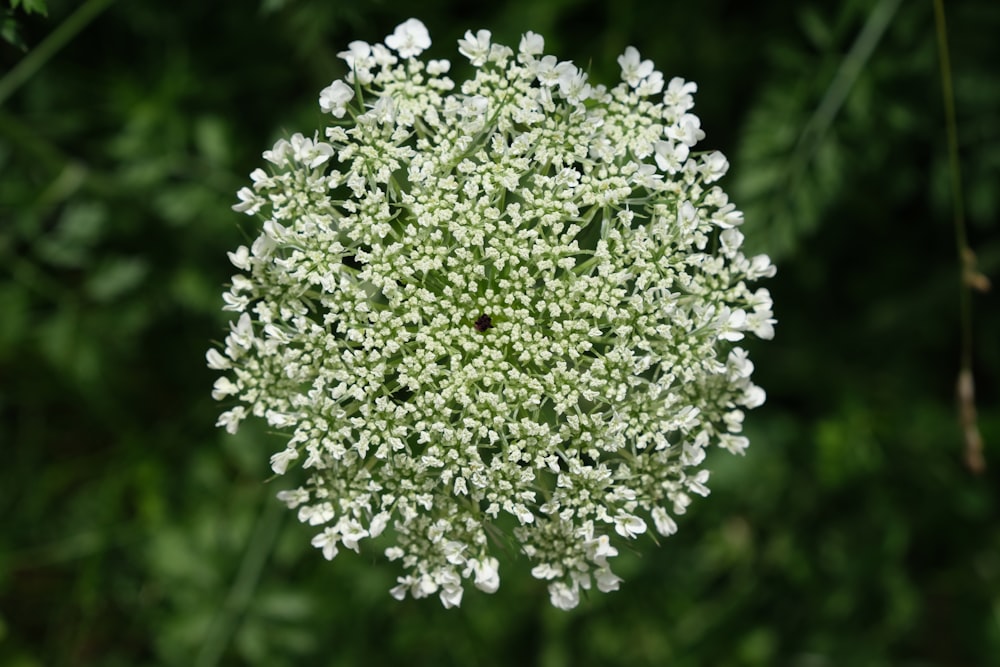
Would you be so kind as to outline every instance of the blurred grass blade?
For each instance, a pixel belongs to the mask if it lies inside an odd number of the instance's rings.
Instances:
[[[881,0],[872,10],[849,51],[845,56],[819,104],[800,135],[795,157],[798,167],[803,167],[811,161],[822,138],[833,122],[901,4],[901,0]]]
[[[268,494],[264,500],[264,505],[246,547],[238,572],[223,606],[210,626],[195,662],[195,667],[213,667],[218,664],[237,629],[241,618],[249,605],[277,536],[284,516],[284,506]]]

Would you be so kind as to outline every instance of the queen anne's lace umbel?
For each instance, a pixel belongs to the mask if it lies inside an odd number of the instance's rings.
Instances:
[[[575,65],[544,54],[542,37],[528,32],[516,53],[483,30],[459,40],[459,51],[473,64],[474,76],[455,86],[448,61],[419,59],[431,40],[423,23],[411,18],[379,45],[353,41],[342,55],[352,72],[320,92],[319,104],[329,121],[321,136],[294,135],[263,154],[269,170],[256,169],[234,208],[265,221],[254,243],[229,254],[239,272],[224,295],[225,309],[238,313],[222,350],[209,350],[208,365],[222,372],[212,395],[233,405],[218,420],[231,433],[251,413],[287,436],[287,447],[270,458],[278,475],[295,463],[309,472],[305,486],[278,495],[317,531],[312,542],[328,559],[386,531],[386,556],[404,568],[393,597],[438,595],[445,606],[459,605],[466,580],[490,594],[500,586],[495,550],[512,544],[532,562],[532,575],[548,581],[552,604],[566,610],[578,604],[581,589],[616,590],[621,580],[608,567],[620,544],[654,528],[660,535],[672,535],[693,494],[705,496],[708,471],[700,467],[710,444],[741,454],[749,442],[741,433],[744,409],[761,405],[765,393],[749,380],[753,366],[737,340],[774,335],[770,294],[747,284],[775,273],[768,257],[742,255],[741,215],[715,183],[729,168],[725,156],[692,150],[704,134],[692,110],[695,84],[676,78],[668,82],[630,46],[619,59],[623,82],[610,89],[594,84]]]

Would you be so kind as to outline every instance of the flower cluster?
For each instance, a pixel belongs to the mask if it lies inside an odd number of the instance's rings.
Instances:
[[[458,46],[475,73],[459,85],[449,77],[450,62],[419,58],[431,43],[425,25],[411,18],[379,44],[352,42],[341,55],[351,72],[322,91],[318,102],[328,121],[321,135],[294,135],[263,154],[269,168],[255,170],[234,209],[263,219],[259,237],[229,255],[239,271],[225,295],[225,309],[236,313],[223,348],[208,351],[209,367],[223,372],[212,395],[231,404],[218,423],[232,433],[251,414],[287,436],[287,445],[270,459],[277,475],[296,465],[307,471],[303,486],[278,494],[316,533],[312,542],[327,559],[381,535],[385,556],[403,567],[393,597],[438,595],[446,607],[459,605],[466,582],[490,594],[500,586],[496,549],[511,545],[531,562],[533,576],[548,582],[552,605],[566,610],[578,604],[582,590],[613,591],[621,581],[609,567],[618,547],[650,529],[669,536],[694,495],[706,495],[708,471],[701,467],[709,446],[744,452],[743,409],[761,405],[765,393],[750,381],[753,365],[737,342],[747,334],[770,339],[774,323],[768,291],[747,286],[775,272],[767,256],[746,257],[741,251],[741,215],[716,183],[729,166],[723,154],[693,150],[704,135],[692,110],[695,83],[667,80],[631,46],[619,59],[623,81],[612,88],[593,84],[577,66],[544,53],[543,37],[527,32],[517,50],[492,42],[490,31],[468,32]]]

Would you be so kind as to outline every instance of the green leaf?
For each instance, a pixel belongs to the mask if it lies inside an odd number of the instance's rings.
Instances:
[[[27,50],[25,43],[21,37],[18,23],[12,18],[8,16],[4,18],[0,24],[0,39],[10,44],[23,52]]]
[[[47,17],[47,8],[45,0],[10,0],[11,9],[16,9],[20,6],[26,14],[36,13]]]
[[[89,262],[92,252],[107,232],[108,211],[103,203],[82,201],[70,204],[64,210],[55,229],[50,233],[41,235],[35,244],[36,252],[45,262],[58,267],[83,267]],[[33,232],[42,233],[40,229]]]
[[[90,297],[99,302],[109,302],[134,289],[142,282],[149,272],[148,262],[138,257],[117,257],[106,261],[99,265],[86,283],[86,291]]]

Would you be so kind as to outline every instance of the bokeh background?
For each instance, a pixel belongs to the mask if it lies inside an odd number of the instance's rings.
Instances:
[[[954,390],[960,355],[959,273],[932,0],[759,1],[513,0],[508,2],[268,0],[50,2],[47,17],[8,0],[0,47],[0,666],[78,665],[396,665],[714,665],[985,667],[1000,664],[1000,313],[995,292],[974,296],[973,353],[987,470],[975,476],[965,467]],[[465,71],[454,42],[469,28],[490,28],[496,40],[514,45],[526,29],[545,35],[547,51],[586,67],[598,81],[617,80],[616,56],[633,44],[666,74],[696,80],[706,148],[723,150],[733,165],[723,184],[746,213],[749,244],[774,256],[780,273],[768,283],[776,303],[777,337],[750,350],[769,402],[746,419],[752,445],[744,460],[714,452],[713,495],[692,505],[677,534],[657,547],[646,539],[615,568],[627,580],[620,592],[589,597],[571,614],[555,610],[522,559],[507,558],[497,595],[468,591],[461,610],[444,611],[436,599],[398,603],[387,596],[397,572],[376,553],[343,553],[331,564],[309,545],[310,533],[272,498],[287,480],[268,482],[267,457],[281,444],[262,427],[232,437],[217,429],[204,351],[226,333],[220,292],[232,271],[224,253],[244,241],[248,219],[229,209],[264,150],[280,137],[318,127],[318,91],[346,71],[336,54],[354,39],[377,42],[413,13],[427,23],[434,41],[430,56],[452,58],[456,77]],[[1000,278],[1000,5],[994,0],[946,2],[967,225],[983,274]]]

